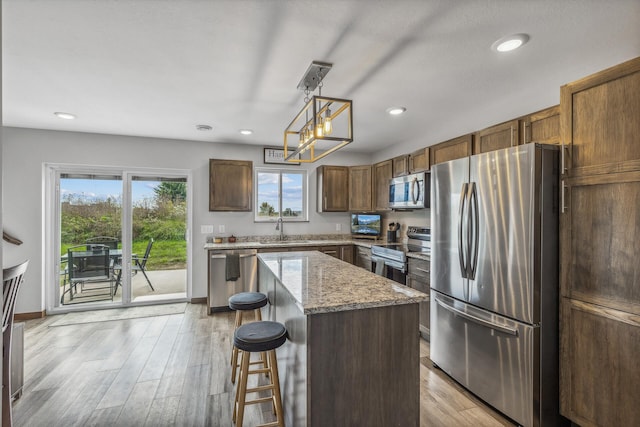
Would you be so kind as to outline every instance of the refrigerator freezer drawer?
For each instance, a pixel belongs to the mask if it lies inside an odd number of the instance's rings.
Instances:
[[[539,401],[539,389],[534,382],[534,378],[539,378],[538,363],[533,355],[538,354],[540,328],[514,321],[482,310],[432,290],[431,297],[431,334],[430,357],[435,364],[479,397],[523,426],[539,425],[539,413],[534,414],[534,402]]]

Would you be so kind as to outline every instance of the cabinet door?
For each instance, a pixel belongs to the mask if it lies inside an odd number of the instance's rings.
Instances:
[[[457,159],[467,157],[472,155],[473,141],[473,134],[469,134],[455,138],[451,140],[440,143],[430,147],[430,164],[432,165]]]
[[[429,295],[430,293],[430,262],[426,260],[422,260],[413,258],[409,258],[408,265],[407,285],[412,288]],[[429,338],[430,317],[430,301],[428,300],[420,303],[420,313],[419,315],[420,331],[424,338]]]
[[[429,149],[428,147],[416,151],[410,154],[409,159],[409,172],[414,173],[428,171],[430,167]]]
[[[570,176],[587,174],[591,175],[640,169],[640,119],[640,57],[632,60],[565,86],[561,87],[561,129],[563,143],[568,146],[565,152],[564,167],[570,169]]]
[[[363,268],[368,271],[371,271],[372,267],[371,262],[371,249],[365,247],[359,246],[355,246],[355,265],[359,267]]]
[[[560,109],[558,105],[544,110],[537,112],[526,117],[521,120],[521,140],[523,144],[532,142],[557,145],[560,145]]]
[[[209,211],[252,211],[252,161],[247,161],[210,159],[209,206]]]
[[[402,155],[392,159],[393,163],[393,177],[397,177],[407,175],[409,174],[408,155]]]
[[[317,210],[320,212],[347,212],[349,208],[349,168],[345,166],[320,166],[317,170],[317,182],[318,186],[317,191],[318,197]]]
[[[319,251],[326,254],[336,258],[340,259],[340,247],[338,246],[322,246],[324,247],[320,247]]]
[[[628,426],[637,425],[640,418],[640,369],[638,369],[638,356],[640,352],[640,322],[638,316],[566,298],[561,298],[562,333],[560,357],[561,361],[561,402],[562,414],[581,426]]]
[[[519,120],[514,120],[497,125],[491,127],[480,131],[476,133],[474,148],[474,154],[478,154],[515,146],[519,144]]]
[[[392,176],[393,164],[392,160],[387,160],[373,165],[374,183],[375,190],[374,197],[374,207],[376,211],[389,210],[389,183]]]
[[[343,245],[341,246],[340,247],[340,259],[351,264],[354,264],[354,249],[353,245]]]
[[[365,166],[353,166],[349,168],[349,191],[350,195],[349,200],[349,210],[353,212],[362,211],[369,211],[373,210],[373,200],[372,189],[373,185],[372,166],[367,165]]]

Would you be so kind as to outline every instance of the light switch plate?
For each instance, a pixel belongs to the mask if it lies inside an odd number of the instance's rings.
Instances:
[[[219,233],[225,233],[225,225],[219,225],[218,230]]]
[[[214,226],[212,225],[201,225],[201,234],[209,234],[213,233],[214,229]]]
[[[342,231],[342,224],[338,223],[336,225],[336,231]]]

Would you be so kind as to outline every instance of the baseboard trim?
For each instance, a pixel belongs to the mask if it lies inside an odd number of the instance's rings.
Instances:
[[[190,299],[190,303],[195,304],[202,304],[207,302],[207,297],[195,297]]]
[[[22,321],[36,319],[43,318],[47,315],[45,310],[38,312],[18,313],[14,313],[14,321]]]

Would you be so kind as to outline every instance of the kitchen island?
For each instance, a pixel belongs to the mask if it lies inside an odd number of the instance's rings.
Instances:
[[[278,363],[286,425],[297,426],[359,425],[376,426],[419,426],[419,302],[426,300],[427,295],[317,251],[310,252],[259,253],[259,290],[267,294],[270,304],[263,309],[263,318],[283,323],[288,331],[288,341],[278,349]]]

